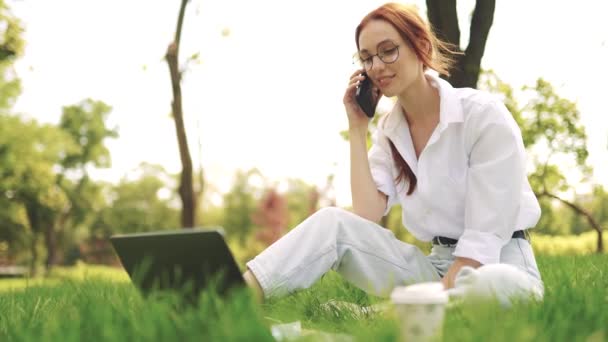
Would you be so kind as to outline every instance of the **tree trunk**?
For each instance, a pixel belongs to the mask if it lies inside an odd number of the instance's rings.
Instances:
[[[559,201],[568,206],[578,214],[584,216],[592,227],[597,233],[598,237],[597,246],[597,253],[603,253],[604,249],[603,242],[603,232],[601,227],[598,222],[594,219],[592,215],[584,209],[576,204],[569,201],[561,198],[558,196],[545,191],[537,195],[538,197],[545,196]]]
[[[48,272],[52,266],[56,264],[57,254],[57,238],[56,234],[52,225],[48,225],[44,232],[45,236],[44,240],[46,249],[47,251],[47,255],[45,265],[45,270]]]
[[[32,238],[30,248],[31,253],[30,270],[30,275],[35,277],[36,273],[36,267],[38,260],[38,252],[37,248],[38,240],[38,233],[34,231],[32,231]]]
[[[36,207],[32,198],[28,196],[21,199],[25,208],[26,214],[28,221],[30,230],[32,235],[31,237],[30,246],[31,258],[29,267],[31,276],[35,276],[37,270],[36,268],[39,258],[37,246],[39,237],[39,231],[41,219],[40,211]]]
[[[166,54],[166,58],[170,71],[173,95],[172,112],[175,124],[182,166],[182,171],[178,191],[183,205],[182,209],[181,222],[182,227],[193,227],[195,222],[195,208],[196,210],[193,182],[193,170],[192,161],[187,140],[183,117],[182,104],[181,81],[181,73],[179,69],[179,47],[182,27],[185,10],[188,0],[182,0],[178,18],[177,28],[174,41],[169,46]]]
[[[198,182],[198,186],[195,192],[195,199],[194,203],[196,204],[203,199],[205,187],[205,178],[203,166],[202,161],[202,145],[200,133],[200,125],[197,121],[197,131],[199,132],[198,137],[198,153],[199,159]],[[195,208],[195,212],[200,209],[202,208]],[[200,215],[200,210],[199,213]]]
[[[455,55],[456,63],[449,77],[441,75],[455,87],[467,87],[476,88],[479,76],[481,60],[483,56],[488,35],[493,22],[493,17],[495,9],[495,0],[477,0],[471,21],[468,47],[464,50],[464,55]],[[458,22],[456,0],[426,0],[427,6],[428,18],[435,33],[439,38],[451,44],[460,50],[460,33]]]

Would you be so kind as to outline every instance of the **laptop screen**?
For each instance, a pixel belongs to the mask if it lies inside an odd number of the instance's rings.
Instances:
[[[221,295],[226,294],[232,288],[245,286],[242,275],[220,229],[182,229],[184,230],[164,231],[111,236],[110,240],[119,257],[121,262],[134,284],[146,294],[153,290],[170,290],[183,291],[197,294],[202,290],[212,287]]]

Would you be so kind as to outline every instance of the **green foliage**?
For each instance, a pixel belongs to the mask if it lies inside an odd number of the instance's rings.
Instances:
[[[579,219],[577,215],[574,214],[572,210],[561,205],[556,205],[556,203],[546,198],[540,198],[539,201],[541,208],[542,216],[533,231],[541,234],[558,235],[568,234],[572,232],[575,227],[572,226],[572,219]]]
[[[586,218],[573,212],[570,208],[562,205],[557,205],[544,197],[541,201],[543,212],[541,221],[534,231],[544,234],[572,234],[576,235],[593,230],[593,229]],[[584,208],[590,212],[601,227],[608,227],[608,192],[600,185],[595,185],[591,193],[583,193],[575,196],[572,201],[580,207]],[[544,208],[545,204],[548,208]]]
[[[1,215],[8,220],[2,223],[10,233],[3,236],[9,247],[11,253],[23,247],[23,241],[30,240],[31,262],[33,266],[37,261],[37,235],[43,235],[48,254],[47,264],[55,262],[56,250],[61,245],[74,242],[74,231],[83,225],[89,224],[102,202],[101,187],[89,178],[86,166],[104,167],[109,165],[109,153],[104,144],[106,138],[116,136],[115,132],[106,128],[104,123],[111,108],[100,101],[86,100],[77,105],[64,107],[60,125],[39,124],[34,120],[28,120],[18,116],[0,115],[0,163],[2,167],[0,183],[0,202],[11,202]]]
[[[66,205],[67,198],[55,182],[55,168],[61,155],[69,151],[77,150],[77,146],[73,143],[65,133],[50,125],[40,125],[34,121],[24,121],[18,117],[0,115],[0,162],[3,166],[0,179],[0,194],[4,195],[4,200],[9,200],[14,203],[19,203],[27,209],[39,208],[33,212],[28,210],[25,220],[19,223],[36,231],[40,226],[36,224],[39,220],[46,220],[51,211],[59,210]]]
[[[588,155],[586,147],[586,134],[583,126],[580,122],[580,113],[577,108],[575,103],[560,97],[555,91],[554,87],[549,83],[541,78],[539,78],[534,87],[524,87],[524,90],[532,90],[536,95],[529,101],[524,109],[531,114],[527,128],[527,135],[528,139],[534,141],[545,140],[545,142],[553,153],[575,154],[577,165],[583,166]]]
[[[2,29],[0,32],[0,115],[5,115],[13,105],[15,100],[21,91],[21,83],[14,72],[13,65],[16,59],[20,57],[23,53],[24,48],[23,31],[22,23],[13,14],[4,0],[0,0],[0,26]]]
[[[70,204],[66,194],[56,183],[56,166],[62,154],[78,148],[64,132],[51,125],[41,125],[33,120],[27,121],[15,116],[0,115],[0,163],[2,167],[0,174],[0,202],[8,204],[0,209],[4,213],[0,214],[6,221],[0,222],[0,231],[8,231],[2,237],[2,242],[8,244],[9,259],[21,262],[28,261],[33,270],[39,255],[38,237],[53,224],[57,214],[61,212]],[[31,254],[25,261],[19,253],[27,245]]]
[[[592,200],[590,206],[595,218],[599,223],[603,227],[608,227],[608,190],[602,186],[596,185],[593,190],[592,195]]]
[[[566,212],[561,204],[558,208],[553,205],[555,196],[565,199],[564,193],[572,192],[577,182],[588,182],[592,169],[587,163],[588,152],[587,147],[587,137],[584,126],[580,122],[580,113],[575,103],[559,96],[553,86],[540,77],[533,86],[524,86],[521,90],[520,98],[528,99],[524,105],[519,105],[515,98],[515,91],[492,72],[484,72],[482,79],[482,87],[502,95],[505,103],[519,125],[528,154],[531,158],[531,171],[528,176],[532,189],[540,200],[543,213],[538,226],[540,232],[547,234],[560,234],[579,233],[587,229],[589,225],[586,218],[578,213]],[[571,204],[577,205],[578,209],[587,210],[593,217],[602,206],[598,205],[593,208],[584,203],[578,203],[581,199],[575,199]],[[606,224],[599,220],[601,226]],[[579,179],[573,181],[575,175]]]
[[[137,170],[139,174],[137,178],[132,180],[125,177],[116,185],[106,185],[105,192],[106,203],[96,216],[90,227],[91,236],[99,238],[107,238],[114,234],[140,232],[167,229],[176,229],[179,225],[179,210],[175,204],[176,200],[175,192],[167,188],[167,180],[172,177],[160,166],[143,163]],[[172,196],[168,198],[160,198],[162,190]]]
[[[238,171],[236,172],[233,185],[229,192],[224,197],[224,221],[222,225],[230,238],[238,236],[240,243],[244,243],[247,236],[254,228],[251,215],[256,209],[257,202],[261,196],[261,192],[264,186],[256,185],[253,181],[254,177],[263,178],[258,170],[254,169],[246,172]]]
[[[289,220],[287,225],[287,229],[290,230],[307,218],[316,208],[311,208],[311,195],[316,188],[316,186],[309,184],[302,180],[296,179],[287,179],[287,188],[286,193],[289,216]]]
[[[198,211],[202,214],[197,216],[197,226],[202,227],[214,227],[221,226],[224,222],[224,217],[225,211],[223,207],[219,205],[215,205],[212,203],[207,203]]]
[[[67,169],[71,169],[82,168],[88,164],[97,167],[109,167],[111,163],[110,158],[110,152],[104,144],[105,139],[118,137],[117,129],[110,129],[106,127],[107,118],[111,111],[111,107],[100,101],[96,101],[91,99],[87,99],[77,104],[63,107],[63,113],[59,125],[62,130],[68,133],[75,143],[79,145],[80,149],[76,151],[71,151],[64,156],[61,162],[62,166]]]
[[[223,196],[223,219],[220,225],[226,230],[228,237],[232,240],[236,239],[242,245],[251,243],[251,234],[265,227],[258,226],[252,218],[259,209],[264,193],[270,189],[276,188],[277,184],[271,185],[257,169],[253,169],[246,172],[238,171],[235,176],[231,190]],[[323,191],[319,192],[315,186],[298,179],[286,179],[286,189],[277,194],[285,197],[287,204],[287,220],[286,231],[291,230],[314,212],[318,203],[315,199],[315,195],[323,196]],[[207,206],[207,211],[215,212],[212,207]],[[256,250],[257,243],[251,250]],[[331,184],[331,178],[327,181]]]
[[[540,77],[534,86],[523,86],[520,96],[529,100],[522,106],[515,99],[515,93],[512,87],[505,83],[492,71],[487,71],[481,76],[481,87],[489,91],[502,95],[504,102],[513,115],[521,130],[525,146],[532,157],[533,165],[529,179],[534,192],[541,195],[546,192],[555,194],[569,190],[573,185],[568,183],[564,173],[569,162],[580,172],[583,181],[590,175],[591,169],[586,163],[588,154],[587,145],[587,138],[584,127],[580,122],[580,114],[575,103],[559,96],[552,85]],[[555,160],[559,160],[559,167]]]
[[[9,198],[5,196],[0,196],[0,219],[0,255],[4,256],[6,262],[15,261],[19,252],[27,247],[27,229],[25,214],[21,207]],[[0,257],[0,262],[2,262],[2,257]]]

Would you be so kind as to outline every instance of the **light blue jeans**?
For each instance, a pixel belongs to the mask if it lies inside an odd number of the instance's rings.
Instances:
[[[308,218],[249,262],[247,266],[255,276],[262,287],[265,297],[283,296],[296,290],[309,287],[330,269],[337,271],[349,282],[374,295],[387,297],[395,286],[440,280],[455,259],[453,255],[455,246],[433,246],[431,254],[427,256],[417,247],[398,240],[391,231],[348,211],[333,206],[319,210]],[[449,290],[450,298],[471,295],[486,297],[493,296],[506,305],[511,299],[531,296],[540,299],[543,295],[543,285],[530,243],[523,239],[512,239],[501,251],[500,264],[485,265],[477,269],[463,267],[456,277],[454,289]]]

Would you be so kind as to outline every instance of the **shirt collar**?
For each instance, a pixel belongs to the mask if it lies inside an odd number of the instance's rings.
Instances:
[[[451,123],[463,122],[464,118],[462,106],[456,93],[456,89],[451,86],[448,82],[430,73],[424,73],[431,85],[439,90],[440,102],[440,119],[439,123],[440,131],[443,131]],[[383,121],[381,129],[387,133],[395,130],[404,125],[408,127],[402,108],[399,102],[397,102],[391,111]]]

